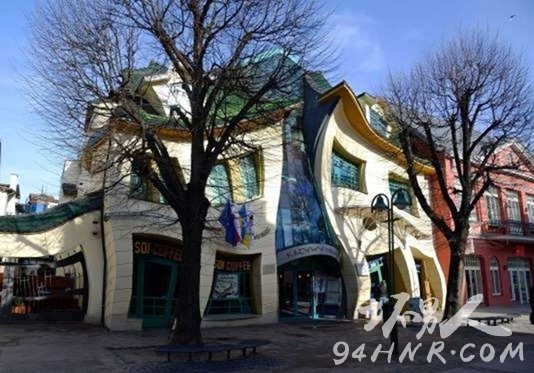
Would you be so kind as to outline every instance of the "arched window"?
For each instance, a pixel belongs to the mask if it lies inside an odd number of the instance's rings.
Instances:
[[[492,257],[490,261],[490,270],[492,282],[492,295],[500,295],[501,293],[500,275],[499,270],[499,265],[498,261],[496,257]]]

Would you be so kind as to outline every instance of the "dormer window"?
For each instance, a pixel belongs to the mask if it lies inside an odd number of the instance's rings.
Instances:
[[[384,137],[389,137],[388,126],[387,122],[385,121],[383,112],[381,108],[377,105],[373,105],[373,106],[369,108],[369,122],[372,128],[380,135]]]

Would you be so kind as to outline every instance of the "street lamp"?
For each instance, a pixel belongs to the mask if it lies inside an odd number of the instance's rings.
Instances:
[[[388,243],[389,262],[388,279],[388,291],[389,299],[387,304],[383,305],[383,310],[384,320],[387,320],[392,315],[394,307],[393,303],[395,299],[391,296],[395,287],[394,264],[394,234],[393,225],[394,221],[393,214],[393,208],[394,206],[401,210],[402,210],[411,205],[411,201],[407,197],[408,191],[400,188],[394,191],[389,200],[388,196],[382,193],[377,194],[373,199],[371,203],[371,212],[382,212],[387,211]],[[395,321],[390,336],[390,342],[394,345],[393,354],[398,356],[398,339],[397,322]]]

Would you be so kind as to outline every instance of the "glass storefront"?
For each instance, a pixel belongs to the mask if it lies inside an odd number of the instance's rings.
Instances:
[[[341,279],[337,262],[332,258],[321,256],[315,256],[293,261],[280,267],[278,280],[279,290],[279,307],[281,317],[293,317],[297,316],[315,318],[342,317],[343,285]]]
[[[214,272],[213,283],[210,298],[205,313],[207,315],[236,314],[250,314],[255,313],[254,301],[253,297],[254,279],[253,264],[258,256],[229,255],[218,253],[216,257]]]

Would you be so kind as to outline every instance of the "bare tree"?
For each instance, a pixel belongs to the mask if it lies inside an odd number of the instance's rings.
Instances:
[[[532,117],[533,109],[527,77],[527,70],[507,46],[502,44],[497,38],[477,30],[457,37],[420,63],[414,66],[410,73],[396,78],[391,78],[385,95],[392,121],[398,124],[398,139],[407,162],[407,171],[415,195],[425,213],[448,241],[451,254],[445,310],[445,317],[451,317],[458,308],[461,297],[464,272],[463,260],[469,233],[469,216],[484,193],[492,184],[492,177],[505,170],[516,170],[521,167],[521,157],[512,161],[497,157],[496,151],[513,139],[528,145],[532,132]],[[426,196],[416,176],[418,172],[415,160],[425,158],[435,172],[433,194],[437,197],[433,204]],[[451,181],[444,168],[445,160],[451,160],[459,185],[451,188]]]
[[[50,132],[58,145],[79,150],[81,136],[88,136],[86,129],[96,114],[108,117],[97,132],[109,141],[109,146],[117,152],[111,159],[131,162],[133,171],[156,188],[174,211],[181,227],[183,248],[183,265],[177,280],[180,298],[175,314],[177,321],[171,341],[187,344],[201,342],[199,295],[201,245],[210,203],[205,194],[207,180],[217,159],[236,147],[251,147],[243,135],[250,131],[251,125],[268,125],[283,115],[282,109],[295,102],[295,85],[305,71],[322,65],[325,59],[322,29],[325,15],[314,1],[288,0],[138,0],[60,0],[46,2],[36,10],[32,23],[33,36],[30,53],[33,61],[33,74],[27,80],[33,102],[50,125]],[[173,106],[169,112],[147,112],[140,92],[133,89],[142,73],[157,73],[160,66],[170,66],[181,82],[174,87],[185,99],[186,104]],[[173,158],[161,136],[162,128],[186,132],[191,149],[186,179],[179,159]],[[123,133],[126,126],[130,137],[125,142]],[[144,70],[139,68],[148,65],[149,61],[157,61]],[[109,156],[103,163],[109,166]]]

